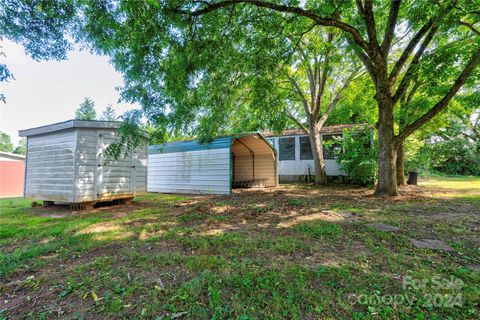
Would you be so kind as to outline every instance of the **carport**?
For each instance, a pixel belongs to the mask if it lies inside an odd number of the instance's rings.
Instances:
[[[202,144],[197,141],[183,141],[151,146],[148,149],[148,191],[153,192],[176,193],[190,193],[229,194],[234,187],[270,187],[277,186],[276,151],[261,133],[244,133],[215,139],[209,143]]]

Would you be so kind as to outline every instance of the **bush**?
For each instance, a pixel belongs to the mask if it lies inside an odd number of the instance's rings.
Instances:
[[[423,173],[431,173],[435,172],[453,175],[480,175],[480,145],[476,145],[461,135],[449,137],[446,139],[437,139],[437,141],[427,141],[417,152],[411,159],[407,159],[407,166],[416,168]]]
[[[375,183],[377,171],[377,151],[374,145],[374,135],[372,129],[365,129],[362,131],[353,132],[345,131],[343,137],[339,138],[342,148],[336,150],[337,161],[342,169],[348,174],[347,181],[354,184],[363,185],[372,185]]]

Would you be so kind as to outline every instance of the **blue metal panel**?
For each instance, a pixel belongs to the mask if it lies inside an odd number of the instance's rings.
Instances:
[[[217,149],[230,148],[232,137],[222,137],[216,139],[209,143],[202,144],[197,141],[183,141],[168,143],[157,145],[148,146],[148,154],[169,153],[179,152],[196,151],[202,150]]]

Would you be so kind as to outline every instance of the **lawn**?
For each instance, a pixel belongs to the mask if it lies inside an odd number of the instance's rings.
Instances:
[[[190,196],[151,194],[138,197],[131,205],[98,208],[90,211],[71,212],[57,208],[30,208],[31,199],[0,199],[0,319],[100,319],[104,318],[127,319],[318,319],[445,319],[479,318],[480,293],[480,218],[480,178],[432,178],[420,181],[419,187],[407,187],[402,190],[403,195],[394,199],[374,197],[369,189],[335,185],[320,188],[306,185],[284,185],[274,189],[249,189],[237,191],[232,196]],[[419,248],[412,245],[411,239],[431,239],[443,241],[449,250]],[[376,223],[398,228],[394,231],[380,231]]]

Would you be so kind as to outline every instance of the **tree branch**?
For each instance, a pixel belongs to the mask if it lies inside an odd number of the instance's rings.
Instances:
[[[335,18],[328,18],[322,17],[312,11],[293,6],[272,3],[267,1],[259,0],[225,0],[219,2],[213,3],[206,6],[205,8],[192,11],[183,10],[177,7],[177,8],[168,9],[175,13],[183,14],[191,16],[200,16],[214,11],[241,3],[251,4],[257,7],[270,9],[279,12],[291,13],[308,18],[320,25],[325,26],[331,26],[342,30],[350,34],[358,45],[366,52],[368,51],[368,45],[356,28]]]
[[[404,94],[400,99],[399,123],[399,129],[400,131],[404,129],[406,127],[407,123],[407,108],[420,86],[421,86],[422,82],[417,79],[414,83],[413,86],[407,96],[406,90]]]
[[[367,33],[369,38],[369,44],[374,47],[372,48],[377,48],[379,47],[378,43],[377,34],[374,15],[373,10],[373,1],[371,0],[365,0],[365,3],[363,7],[364,9],[364,17],[367,29]]]
[[[391,71],[389,77],[389,82],[392,86],[396,81],[399,75],[405,64],[415,48],[424,36],[430,29],[438,19],[440,19],[454,8],[455,1],[451,1],[449,5],[442,10],[434,17],[430,18],[414,36],[410,41],[407,46],[404,50],[394,66]]]
[[[391,71],[389,77],[389,81],[392,86],[395,83],[398,76],[403,67],[413,51],[417,45],[423,37],[433,25],[434,21],[433,19],[430,19],[415,35],[410,41]]]
[[[287,74],[287,77],[291,83],[295,88],[300,97],[304,107],[307,114],[311,113],[310,106],[309,108],[308,102],[304,93],[297,81]]]
[[[296,117],[287,110],[285,110],[286,115],[292,120],[296,123],[297,126],[301,129],[307,134],[309,134],[309,132],[307,128],[302,124],[300,123]]]
[[[363,63],[366,69],[370,75],[373,80],[375,81],[375,73],[371,61],[366,54],[357,47],[354,42],[352,42],[347,36],[347,40],[354,50],[356,54],[360,59]]]
[[[386,58],[390,49],[392,41],[394,37],[395,33],[395,28],[397,21],[399,9],[401,4],[401,0],[391,0],[390,7],[389,16],[385,32],[384,38],[382,43],[381,48],[382,55]]]
[[[440,112],[445,109],[450,101],[460,89],[466,81],[470,75],[480,62],[480,47],[476,51],[462,72],[458,77],[449,91],[443,98],[439,101],[427,112],[422,116],[412,123],[405,127],[406,128],[396,136],[394,140],[394,145],[397,146],[407,138],[412,133],[430,120]]]
[[[323,96],[325,92],[326,83],[328,78],[328,74],[329,70],[331,45],[333,41],[334,37],[333,33],[329,32],[327,36],[327,42],[329,46],[324,56],[324,62],[323,66],[322,75],[318,85],[318,91],[314,97],[315,99],[315,104],[312,108],[312,113],[315,120],[320,112],[322,101]],[[320,73],[318,74],[319,78],[320,78]]]
[[[342,94],[343,92],[350,84],[355,78],[359,71],[360,70],[356,69],[352,71],[352,72],[345,81],[341,88],[333,95],[334,97],[329,103],[327,108],[324,114],[318,120],[316,124],[316,125],[319,131],[320,130],[338,103],[342,98]]]
[[[299,49],[301,50],[300,44],[302,40],[304,35],[311,31],[317,24],[314,23],[313,25],[303,32],[299,34],[299,39],[297,40],[295,45],[285,61],[289,63],[290,59],[295,52]],[[289,38],[292,43],[294,42],[292,38]]]
[[[307,68],[307,76],[309,80],[310,94],[310,111],[311,109],[312,113],[315,108],[314,103],[314,99],[316,91],[316,82],[317,84],[316,77],[316,72],[315,75],[313,71],[312,71],[310,63],[307,61],[305,61]]]
[[[473,24],[462,21],[458,22],[462,25],[467,27],[476,34],[479,35],[480,35],[480,31],[476,29],[473,25]]]
[[[363,4],[361,1],[362,0],[356,0],[356,3],[357,9],[360,15],[364,16],[365,14],[365,12]]]
[[[422,43],[420,47],[415,54],[404,76],[397,89],[397,90],[392,98],[394,105],[404,93],[408,86],[416,70],[417,65],[420,59],[433,38],[439,26],[433,25],[429,32]]]

